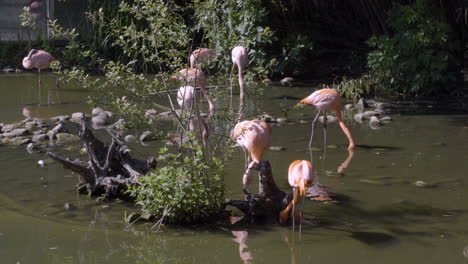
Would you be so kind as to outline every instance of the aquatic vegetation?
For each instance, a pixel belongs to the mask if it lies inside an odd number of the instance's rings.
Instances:
[[[223,178],[224,166],[222,160],[214,157],[207,160],[200,143],[190,136],[190,140],[184,145],[191,148],[176,154],[169,153],[167,148],[161,148],[159,155],[159,162],[164,164],[148,175],[144,176],[139,179],[139,185],[131,186],[129,192],[134,197],[137,204],[142,206],[142,210],[157,217],[161,222],[178,223],[191,223],[200,222],[218,213],[223,209],[224,197],[224,182]]]

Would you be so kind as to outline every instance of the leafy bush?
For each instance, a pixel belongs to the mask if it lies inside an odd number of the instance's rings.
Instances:
[[[250,81],[254,77],[261,78],[267,76],[270,72],[275,60],[270,58],[266,52],[268,46],[271,42],[273,33],[268,26],[264,26],[264,20],[266,16],[266,11],[260,0],[228,0],[224,1],[216,0],[193,0],[193,7],[196,19],[194,29],[203,33],[204,37],[213,49],[223,54],[225,61],[231,61],[231,49],[236,46],[240,45],[247,48],[249,57],[249,64],[246,79]],[[231,63],[225,63],[219,66],[223,72],[228,73],[231,69]]]
[[[389,24],[395,31],[393,36],[372,37],[367,43],[376,50],[369,53],[368,58],[369,75],[376,86],[395,94],[416,95],[435,95],[443,93],[450,89],[448,84],[456,79],[448,70],[449,57],[448,46],[448,25],[438,21],[430,15],[429,8],[424,5],[415,5],[413,6],[400,6],[391,10],[389,14]]]
[[[160,152],[160,162],[165,162],[164,166],[158,168],[150,174],[139,179],[139,185],[130,188],[130,194],[136,198],[137,204],[141,205],[144,212],[149,213],[169,223],[189,223],[200,222],[214,215],[220,211],[224,202],[224,188],[222,175],[224,167],[222,161],[216,158],[206,161],[201,147],[191,136],[191,142],[186,145],[192,147],[188,153],[170,154],[166,148],[162,148]]]
[[[281,74],[293,74],[297,75],[304,71],[305,63],[310,56],[313,50],[313,43],[311,39],[308,35],[294,33],[284,39],[283,38],[282,49],[282,59],[279,63],[277,69]]]
[[[370,93],[374,85],[372,81],[369,76],[368,74],[364,75],[360,78],[355,79],[351,79],[343,78],[343,79],[339,84],[335,85],[335,89],[339,91],[341,95],[347,98],[351,98],[356,99]]]

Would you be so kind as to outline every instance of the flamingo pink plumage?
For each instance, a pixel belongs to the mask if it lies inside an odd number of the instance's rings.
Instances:
[[[173,80],[184,81],[186,85],[191,84],[195,87],[199,86],[208,102],[209,106],[210,116],[213,116],[215,113],[215,106],[213,102],[206,89],[205,82],[205,76],[201,70],[196,68],[186,68],[181,70],[177,73],[171,76],[170,79]]]
[[[243,177],[244,192],[249,193],[248,189],[248,185],[250,184],[252,170],[261,160],[264,153],[268,148],[271,143],[272,135],[271,127],[266,122],[259,120],[244,120],[246,121],[239,122],[234,128],[231,133],[232,140],[236,141],[239,146],[245,151],[243,152],[248,152],[248,156],[246,158],[246,170]]]
[[[351,134],[349,130],[345,124],[342,118],[341,111],[341,97],[337,91],[333,89],[326,88],[315,91],[307,97],[301,100],[295,107],[302,105],[310,105],[314,106],[319,110],[315,118],[312,123],[312,131],[309,146],[312,146],[313,133],[316,121],[319,116],[321,111],[325,111],[325,118],[326,116],[326,110],[333,110],[335,113],[340,126],[342,130],[347,137],[349,141],[348,151],[355,148],[355,144]],[[326,128],[326,118],[324,121],[324,125]]]
[[[210,49],[206,48],[199,48],[192,52],[189,59],[191,69],[192,68],[196,68],[198,64],[200,66],[201,66],[207,62],[208,60],[216,57],[220,55],[220,54]]]
[[[246,48],[245,48],[241,46],[237,46],[233,48],[231,53],[232,57],[233,65],[232,70],[236,65],[238,69],[238,73],[240,92],[240,99],[241,103],[245,101],[245,94],[244,85],[245,87],[243,75],[244,68],[247,64],[248,60],[248,54]],[[231,97],[232,95],[232,84],[231,86]]]
[[[33,68],[37,68],[39,71],[42,70],[47,69],[50,65],[51,62],[55,60],[55,58],[49,53],[43,50],[40,50],[32,49],[27,56],[23,58],[23,62],[22,63],[24,68],[29,70]]]
[[[31,49],[27,56],[23,58],[23,59],[22,63],[24,68],[29,70],[33,68],[34,68],[38,69],[39,75],[39,89],[41,85],[41,70],[48,69],[52,61],[55,61],[55,58],[49,53],[43,50],[41,50]]]
[[[314,177],[314,169],[312,165],[309,161],[305,160],[296,160],[290,164],[288,172],[288,181],[290,185],[293,189],[293,199],[284,210],[280,212],[280,223],[284,223],[288,220],[291,209],[292,209],[293,218],[295,214],[295,205],[299,202],[300,198],[305,196],[306,192],[308,186],[313,183]],[[302,208],[301,210],[301,216],[302,214]],[[294,224],[294,218],[293,221]]]

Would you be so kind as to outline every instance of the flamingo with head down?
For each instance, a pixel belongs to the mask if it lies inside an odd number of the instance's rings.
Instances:
[[[208,102],[209,106],[210,117],[214,115],[215,113],[215,106],[211,98],[206,89],[205,82],[205,76],[201,70],[196,68],[186,68],[181,70],[177,73],[171,76],[170,79],[173,80],[184,81],[185,85],[192,84],[196,87],[199,86],[203,92],[204,96]]]
[[[24,56],[22,63],[24,68],[29,70],[33,68],[34,68],[38,69],[39,75],[39,86],[41,83],[41,70],[48,69],[51,63],[51,62],[56,60],[51,54],[43,50],[31,49],[31,50],[25,58]]]
[[[198,65],[200,69],[203,64],[204,64],[209,60],[221,55],[220,53],[216,53],[216,52],[210,49],[206,48],[199,48],[192,52],[192,53],[189,58],[190,66],[192,68],[199,68],[197,67]]]
[[[315,175],[313,166],[309,161],[305,160],[296,160],[290,164],[288,172],[288,181],[290,185],[293,189],[293,198],[284,210],[280,212],[279,219],[280,217],[280,223],[286,223],[289,217],[292,208],[293,222],[293,229],[294,231],[295,213],[295,206],[299,201],[302,196],[302,203],[300,215],[302,221],[302,208],[308,185],[309,186],[313,183]]]
[[[271,143],[272,137],[272,131],[270,126],[266,122],[259,120],[253,120],[249,121],[248,120],[237,123],[231,133],[231,137],[244,151],[246,155],[246,170],[243,177],[244,193],[249,194],[248,185],[250,184],[252,171],[255,166],[259,164],[265,151],[266,151]]]
[[[240,92],[240,100],[242,104],[245,100],[245,92],[244,88],[245,84],[244,82],[243,73],[244,69],[248,62],[248,54],[246,48],[245,48],[241,46],[237,46],[232,49],[231,55],[232,55],[233,66],[231,70],[231,76],[233,70],[236,65],[238,69],[238,73]],[[231,98],[232,96],[232,82],[231,84]],[[231,83],[232,81],[232,76],[231,78]]]
[[[312,127],[311,136],[309,144],[309,147],[311,147],[313,138],[315,124],[322,110],[325,112],[324,124],[325,134],[325,141],[326,139],[326,111],[331,110],[335,112],[337,119],[342,130],[347,137],[349,141],[348,151],[355,148],[355,143],[349,130],[345,124],[342,118],[341,111],[341,97],[337,91],[333,89],[326,88],[315,91],[307,97],[303,99],[297,104],[296,104],[295,108],[302,105],[309,105],[313,106],[319,110],[315,118],[312,123]]]

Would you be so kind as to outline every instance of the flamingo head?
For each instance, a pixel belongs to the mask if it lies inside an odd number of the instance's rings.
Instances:
[[[288,209],[284,209],[284,210],[280,212],[279,216],[279,220],[280,224],[286,224],[288,220],[289,216],[289,211]]]
[[[23,67],[28,70],[32,69],[33,68],[33,64],[32,63],[28,57],[24,57],[23,61],[22,62]]]
[[[180,80],[179,79],[178,77],[175,73],[173,76],[172,74],[169,78],[169,80],[174,81]]]
[[[310,104],[308,100],[308,98],[305,98],[303,99],[294,106],[294,109],[296,109],[300,107],[303,107],[305,105]]]

